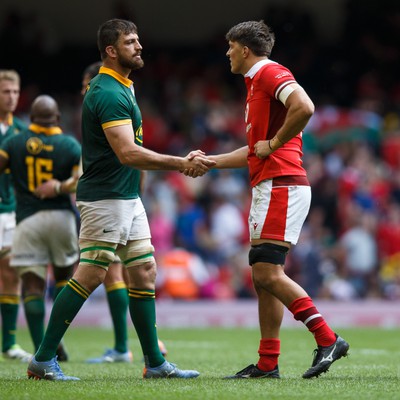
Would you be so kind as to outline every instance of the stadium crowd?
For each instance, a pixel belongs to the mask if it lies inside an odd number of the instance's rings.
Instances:
[[[313,194],[311,210],[298,243],[291,252],[287,266],[289,274],[299,282],[312,297],[342,300],[376,297],[400,299],[400,82],[397,71],[400,61],[400,52],[397,40],[400,36],[400,11],[396,3],[388,1],[393,7],[367,6],[363,18],[359,18],[356,1],[348,1],[345,22],[337,39],[329,44],[319,42],[317,31],[310,16],[284,7],[268,9],[263,18],[274,27],[278,40],[271,58],[289,66],[315,102],[316,111],[304,133],[304,160]],[[194,180],[176,172],[149,172],[143,199],[147,207],[160,272],[159,295],[188,298],[226,298],[254,296],[247,257],[249,245],[246,220],[250,199],[247,170],[215,171]],[[197,147],[210,154],[226,152],[245,143],[243,109],[245,90],[242,80],[229,73],[225,38],[221,35],[203,48],[187,49],[144,48],[145,69],[137,72],[136,92],[143,116],[145,146],[161,153],[184,154]],[[19,14],[10,14],[0,33],[0,43],[7,53],[19,48],[18,57],[10,57],[4,67],[17,69],[22,77],[22,91],[17,115],[27,119],[31,100],[45,90],[58,99],[62,113],[61,126],[80,139],[80,76],[85,65],[97,60],[97,49],[87,53],[83,48],[62,49],[43,39],[39,33],[35,36],[22,34],[27,26]],[[168,268],[164,268],[175,248],[184,248],[188,253],[181,252],[176,256],[187,261],[189,274],[175,278],[195,281],[197,289],[190,295],[168,292]],[[58,68],[67,56],[76,62],[83,53],[81,66],[75,66],[76,83],[65,88]],[[42,59],[51,59],[51,71],[47,71]],[[58,79],[46,79],[42,74],[56,74]],[[23,64],[32,55],[29,69]],[[30,19],[31,32],[36,31]]]

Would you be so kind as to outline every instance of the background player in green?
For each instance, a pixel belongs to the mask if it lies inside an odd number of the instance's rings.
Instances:
[[[159,350],[156,326],[155,297],[156,266],[147,216],[139,196],[140,170],[193,170],[193,176],[202,176],[216,163],[204,156],[201,151],[192,152],[184,158],[156,153],[143,147],[142,118],[136,99],[132,82],[129,78],[131,71],[144,66],[141,56],[142,48],[139,41],[136,25],[130,21],[115,19],[104,23],[98,30],[98,45],[103,63],[98,75],[91,82],[84,99],[82,114],[82,148],[83,174],[79,180],[77,191],[77,203],[81,218],[79,242],[81,256],[77,271],[55,301],[43,342],[28,366],[28,376],[38,379],[65,380],[77,380],[78,378],[64,375],[55,358],[56,346],[88,297],[104,280],[109,264],[114,262],[116,252],[127,269],[129,276],[129,308],[132,321],[139,337],[145,360],[144,378],[195,378],[200,374],[196,371],[185,371],[166,361]]]
[[[9,255],[12,243],[12,239],[16,224],[15,219],[15,198],[10,173],[0,175],[0,301],[2,336],[2,351],[4,359],[15,359],[26,362],[30,359],[32,355],[23,350],[16,342],[16,332],[18,312],[20,300],[20,279],[15,269],[9,266]],[[14,136],[27,126],[13,114],[17,107],[20,93],[20,76],[15,70],[0,70],[0,145],[9,137]]]
[[[0,172],[4,172],[6,168],[10,169],[13,179],[17,202],[16,211],[17,226],[14,235],[10,265],[16,269],[22,278],[22,288],[25,312],[31,336],[36,350],[42,341],[44,333],[45,297],[47,266],[52,264],[57,295],[72,275],[74,266],[79,257],[77,239],[76,221],[69,194],[64,193],[63,182],[71,179],[71,174],[78,172],[81,151],[79,142],[71,136],[63,135],[59,123],[60,115],[56,101],[49,96],[43,95],[35,98],[31,108],[31,122],[30,127],[4,141],[0,150]],[[45,199],[40,190],[42,183],[48,181],[57,197]]]

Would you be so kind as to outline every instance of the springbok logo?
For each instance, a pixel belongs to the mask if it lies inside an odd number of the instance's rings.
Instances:
[[[40,138],[35,137],[31,137],[33,138],[29,138],[26,144],[26,147],[29,153],[35,155],[39,154],[42,151],[43,147],[43,143]]]

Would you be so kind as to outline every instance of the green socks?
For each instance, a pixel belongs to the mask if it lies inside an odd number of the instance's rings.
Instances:
[[[61,340],[64,334],[84,303],[91,294],[75,280],[71,279],[65,288],[60,292],[55,301],[52,310],[48,326],[41,345],[35,356],[37,361],[47,361],[55,357],[57,347]]]
[[[28,325],[30,333],[34,346],[36,352],[42,340],[44,335],[44,329],[45,307],[44,297],[32,295],[24,298],[24,308],[26,320]]]
[[[155,294],[154,290],[139,289],[135,288],[129,288],[129,307],[131,318],[140,341],[146,366],[151,367],[156,367],[162,364],[165,360],[159,349],[156,325]]]
[[[16,295],[0,295],[0,304],[2,327],[2,352],[9,350],[16,342],[16,332],[18,312],[19,306],[20,296]]]
[[[56,281],[55,283],[53,297],[53,301],[56,299],[59,294],[64,288],[68,283],[68,281],[64,280],[59,280],[61,281]]]
[[[114,349],[119,352],[124,353],[128,351],[127,341],[128,343],[127,320],[127,313],[129,302],[128,292],[124,282],[116,282],[116,283],[106,288],[108,302],[114,329],[114,336],[115,342]]]

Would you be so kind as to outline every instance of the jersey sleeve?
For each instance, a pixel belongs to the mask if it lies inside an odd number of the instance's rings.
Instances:
[[[132,123],[131,115],[127,100],[123,93],[119,92],[104,91],[99,99],[96,109],[97,109],[97,114],[102,127],[104,129],[114,126],[125,125]]]
[[[74,169],[78,167],[80,162],[81,156],[81,146],[79,142],[73,137],[72,136],[68,136],[69,143],[68,148],[70,149],[71,155],[71,160]]]
[[[297,83],[293,75],[290,70],[283,66],[279,64],[272,64],[263,69],[260,76],[261,84],[262,89],[265,90],[268,95],[278,100],[280,94],[285,87],[293,83]]]

